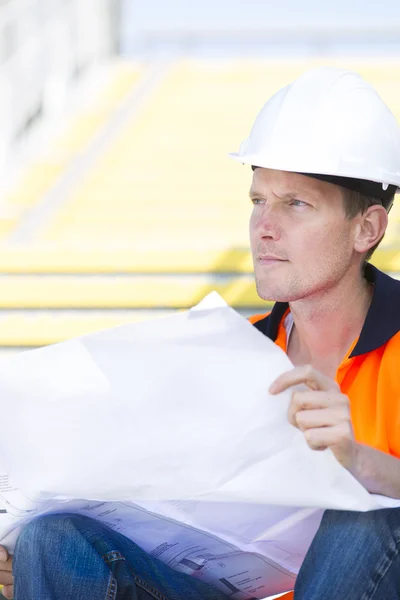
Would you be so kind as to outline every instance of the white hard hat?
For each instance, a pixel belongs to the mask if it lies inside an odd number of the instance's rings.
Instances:
[[[335,177],[357,179],[382,184],[377,187],[384,193],[391,186],[392,194],[400,185],[400,128],[394,116],[375,90],[356,73],[332,67],[321,67],[307,71],[291,84],[277,92],[264,106],[257,117],[249,137],[241,144],[239,152],[229,155],[242,163],[254,166],[307,174]]]

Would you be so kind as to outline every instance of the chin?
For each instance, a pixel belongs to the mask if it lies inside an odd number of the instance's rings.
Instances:
[[[260,298],[266,301],[273,302],[292,302],[299,299],[299,295],[292,292],[286,288],[286,289],[282,286],[275,285],[271,285],[271,283],[267,283],[263,284],[262,282],[256,280],[256,284],[257,292]]]
[[[281,291],[276,290],[269,286],[263,286],[257,285],[257,290],[258,296],[262,299],[266,301],[281,302],[289,302],[289,296]]]

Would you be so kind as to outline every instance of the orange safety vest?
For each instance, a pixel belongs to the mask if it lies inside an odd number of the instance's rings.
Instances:
[[[381,272],[368,263],[365,270],[365,277],[374,284],[374,292],[371,304],[360,335],[351,345],[336,373],[336,380],[343,394],[347,395],[350,401],[352,421],[356,440],[360,442],[400,458],[400,282]],[[252,316],[250,320],[259,331],[265,334],[286,352],[286,333],[283,321],[289,310],[288,304],[277,302],[269,314]]]
[[[365,276],[374,286],[373,298],[360,335],[351,345],[337,370],[336,379],[342,391],[349,399],[355,439],[359,442],[400,458],[400,282],[383,273],[368,263],[365,268]],[[270,313],[251,316],[250,320],[258,330],[271,339],[286,352],[286,331],[284,325],[284,320],[290,309],[287,303],[276,302]],[[282,596],[282,600],[293,600],[293,592]]]

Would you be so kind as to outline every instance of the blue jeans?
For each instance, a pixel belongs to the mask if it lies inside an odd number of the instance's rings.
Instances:
[[[15,600],[226,600],[227,596],[212,586],[171,569],[155,558],[151,557],[122,535],[87,517],[76,515],[49,515],[37,519],[25,527],[19,538],[14,555]],[[295,593],[295,600],[398,600],[400,596],[400,509],[388,509],[366,513],[327,511],[297,578]]]
[[[130,540],[100,523],[85,516],[70,514],[42,516],[28,524],[19,536],[15,550],[13,567],[14,575],[14,600],[224,600],[228,598],[213,586],[176,571],[146,553]]]
[[[400,509],[395,508],[362,513],[346,511],[326,511],[317,533],[303,563],[296,581],[294,600],[400,600]]]

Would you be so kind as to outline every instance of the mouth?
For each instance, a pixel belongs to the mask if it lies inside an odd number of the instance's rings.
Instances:
[[[273,256],[259,256],[257,259],[257,263],[263,265],[272,265],[280,263],[287,262],[287,260],[278,258]]]

